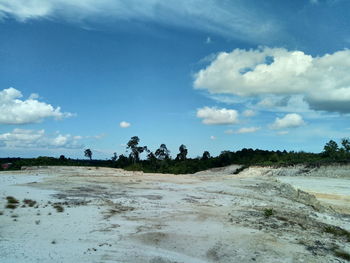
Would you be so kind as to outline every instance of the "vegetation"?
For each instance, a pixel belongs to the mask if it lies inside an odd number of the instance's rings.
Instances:
[[[133,163],[139,162],[140,158],[140,154],[145,151],[149,151],[148,150],[146,146],[140,147],[142,146],[138,146],[140,140],[137,136],[133,136],[129,141],[127,144],[127,149],[131,151],[130,155],[130,159],[131,159]]]
[[[345,238],[347,242],[350,242],[350,232],[342,228],[335,226],[327,225],[329,226],[324,227],[324,232],[333,234],[334,236],[343,237]]]
[[[25,199],[24,198],[23,203],[29,206],[30,207],[31,207],[35,206],[37,202],[33,200],[29,199]]]
[[[92,160],[92,151],[90,149],[86,149],[84,152],[85,157],[90,158],[88,159]]]
[[[347,252],[343,250],[337,249],[335,250],[334,251],[334,255],[340,258],[344,259],[348,261],[350,261],[350,254]]]
[[[55,204],[54,203],[53,208],[55,208],[57,212],[63,212],[64,211],[64,207],[62,205],[58,204]]]
[[[18,204],[19,202],[17,199],[11,196],[8,196],[6,197],[8,204]]]
[[[317,166],[330,163],[350,163],[350,140],[347,138],[342,139],[339,146],[335,141],[331,140],[325,144],[323,152],[319,153],[315,153],[287,151],[271,151],[256,149],[244,149],[236,151],[223,151],[216,157],[211,156],[208,151],[204,151],[202,155],[196,158],[187,158],[188,150],[186,146],[182,144],[179,148],[179,152],[175,155],[175,159],[172,158],[166,144],[162,144],[152,153],[147,146],[140,146],[140,138],[134,135],[127,144],[126,149],[130,155],[117,155],[115,152],[109,160],[92,160],[92,153],[91,149],[86,149],[83,154],[89,159],[74,159],[66,158],[63,154],[58,158],[41,156],[41,157],[28,159],[22,158],[0,158],[0,164],[11,164],[8,169],[16,170],[20,169],[24,166],[51,166],[55,165],[70,166],[86,166],[122,168],[128,170],[137,171],[178,174],[185,173],[193,173],[210,168],[221,167],[233,164],[238,164],[243,165],[243,170],[251,165],[272,166],[280,166],[300,164],[304,164],[312,166]],[[144,159],[140,158],[143,153],[145,154]]]
[[[264,208],[264,214],[265,218],[268,218],[274,214],[274,212],[272,208],[268,209],[267,207],[265,210]]]

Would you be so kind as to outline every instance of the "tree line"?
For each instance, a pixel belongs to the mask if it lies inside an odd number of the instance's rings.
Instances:
[[[211,168],[226,166],[232,164],[240,164],[245,166],[256,165],[260,165],[264,166],[271,165],[276,166],[302,164],[313,165],[319,165],[337,162],[338,163],[349,163],[350,159],[350,140],[347,138],[342,139],[339,146],[333,139],[326,143],[321,153],[310,153],[302,151],[297,152],[293,151],[274,151],[246,148],[236,151],[223,151],[216,157],[211,156],[208,151],[204,151],[202,155],[195,158],[188,158],[188,148],[183,144],[179,146],[178,152],[173,159],[167,146],[163,143],[154,152],[150,151],[148,147],[140,145],[140,140],[138,136],[133,136],[126,145],[127,155],[122,154],[118,156],[116,152],[109,160],[96,160],[92,159],[93,153],[91,149],[84,149],[85,160],[66,158],[63,154],[59,158],[49,157],[42,157],[25,159],[23,158],[4,158],[0,159],[0,163],[11,163],[11,169],[19,169],[23,166],[45,165],[89,166],[122,168],[128,170],[150,172],[179,174],[184,173],[192,173]],[[141,154],[145,154],[145,158],[141,158]]]

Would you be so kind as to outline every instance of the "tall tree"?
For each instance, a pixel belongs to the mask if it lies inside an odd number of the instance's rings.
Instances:
[[[157,160],[157,159],[154,153],[152,152],[150,152],[147,156],[147,160],[151,162],[153,162]]]
[[[166,160],[170,159],[170,152],[167,148],[165,144],[161,144],[159,148],[155,151],[155,155],[158,159],[162,160]]]
[[[207,160],[211,157],[209,152],[208,151],[204,151],[202,156],[201,160]]]
[[[177,154],[176,160],[186,160],[188,151],[185,145],[183,143],[179,148],[179,154]]]
[[[349,138],[343,138],[341,141],[342,146],[346,153],[350,153],[350,142]]]
[[[117,152],[114,152],[112,157],[111,158],[111,159],[114,163],[118,158],[117,154],[115,153]]]
[[[329,157],[334,157],[332,158],[336,157],[337,154],[339,149],[338,145],[335,141],[331,140],[324,146],[324,154]]]
[[[127,144],[127,149],[131,150],[130,156],[132,159],[134,163],[139,161],[140,157],[140,154],[145,151],[149,152],[148,151],[147,146],[142,146],[144,147],[138,146],[140,140],[138,136],[133,136],[129,141]]]
[[[92,160],[92,151],[89,149],[85,149],[84,153],[85,157],[90,158],[88,159]]]

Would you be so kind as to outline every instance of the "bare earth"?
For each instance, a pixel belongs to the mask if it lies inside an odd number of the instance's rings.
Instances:
[[[346,256],[350,251],[350,234],[348,237],[346,230],[350,231],[350,206],[348,200],[350,193],[328,193],[318,189],[303,189],[315,193],[319,200],[306,192],[294,189],[289,183],[297,187],[299,182],[292,177],[308,174],[310,178],[317,181],[314,176],[301,167],[297,168],[281,170],[257,167],[248,169],[237,175],[231,174],[238,166],[232,166],[226,168],[203,172],[192,175],[146,174],[138,172],[127,172],[119,169],[76,167],[44,167],[21,171],[0,173],[0,262],[151,262],[156,263],[199,262],[348,262]],[[334,204],[321,199],[339,194],[346,199],[343,203]],[[12,196],[20,201],[16,209],[4,208],[7,204],[6,196]],[[342,184],[350,183],[350,171],[348,167],[341,176]],[[31,207],[23,203],[23,199],[34,199],[37,203]],[[59,213],[58,205],[65,210]]]

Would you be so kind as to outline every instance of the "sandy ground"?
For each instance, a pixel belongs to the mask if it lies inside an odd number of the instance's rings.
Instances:
[[[238,175],[231,175],[237,166],[232,166],[227,168],[190,175],[171,175],[149,174],[126,172],[121,169],[65,167],[47,167],[23,171],[0,173],[0,262],[151,262],[156,263],[197,262],[347,262],[343,255],[350,252],[350,238],[345,230],[350,230],[350,216],[345,212],[341,213],[308,193],[295,189],[288,184],[281,182],[280,178],[262,172],[257,168],[248,169]],[[8,195],[20,200],[15,209],[6,208]],[[23,203],[24,198],[36,201],[32,207]]]

